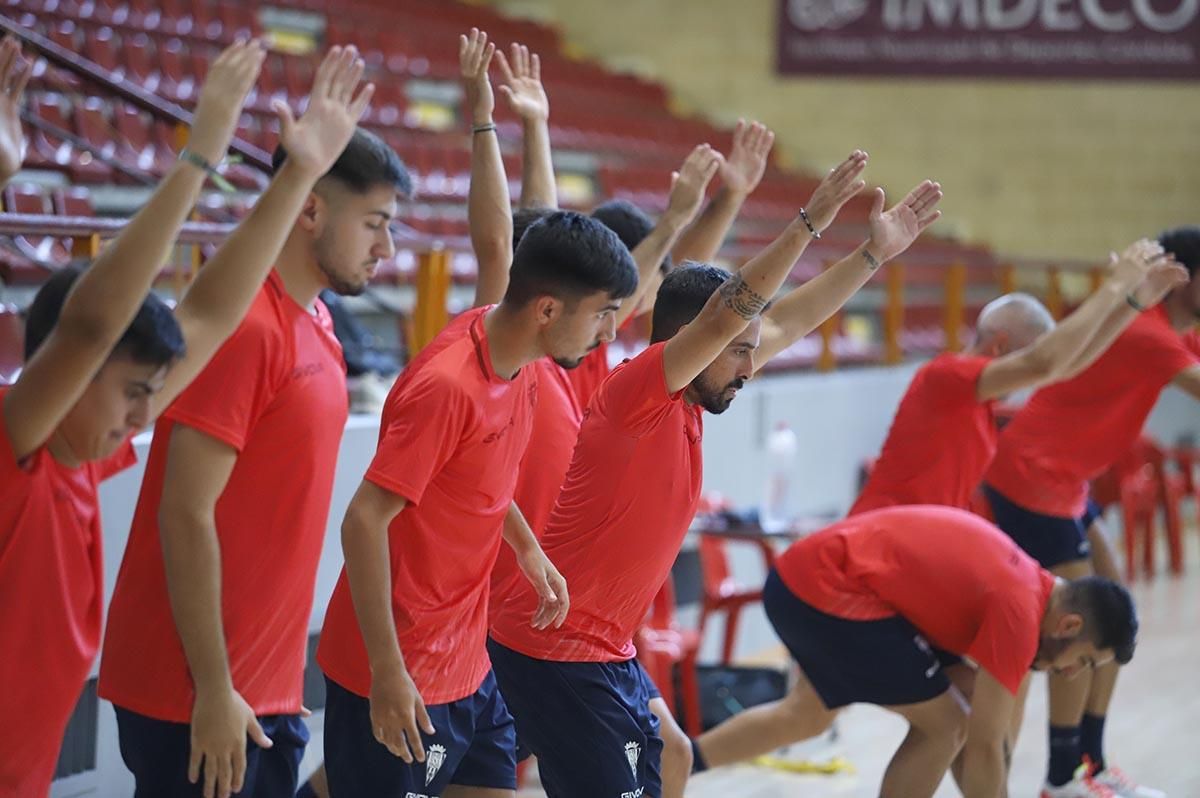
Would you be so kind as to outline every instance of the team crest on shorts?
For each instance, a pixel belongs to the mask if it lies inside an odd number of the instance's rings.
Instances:
[[[444,763],[446,752],[445,746],[437,744],[433,744],[429,748],[426,754],[426,766],[425,783],[427,787],[431,784]]]
[[[640,746],[637,742],[630,741],[625,744],[624,749],[627,760],[633,774],[636,778],[638,761],[640,754]]]

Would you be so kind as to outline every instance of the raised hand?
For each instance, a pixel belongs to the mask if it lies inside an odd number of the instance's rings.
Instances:
[[[1156,305],[1173,290],[1187,283],[1191,277],[1186,267],[1164,253],[1161,246],[1154,242],[1146,241],[1151,247],[1142,247],[1140,256],[1146,261],[1146,271],[1141,281],[1130,294],[1136,303],[1146,308]]]
[[[548,97],[541,82],[539,56],[535,53],[531,54],[526,46],[513,43],[511,47],[511,61],[499,50],[496,54],[503,81],[499,90],[505,96],[514,112],[525,122],[547,121],[549,114],[549,104]]]
[[[928,226],[941,216],[941,212],[935,208],[943,197],[940,184],[926,180],[916,186],[899,204],[884,212],[885,196],[882,188],[876,188],[873,206],[869,216],[870,238],[868,248],[872,255],[881,263],[904,252]]]
[[[255,40],[236,42],[223,51],[210,67],[194,113],[188,145],[188,149],[215,165],[223,158],[233,135],[247,95],[257,79],[266,54],[259,41]]]
[[[858,194],[866,186],[865,181],[859,179],[867,164],[868,154],[860,150],[855,150],[841,163],[832,169],[815,190],[805,209],[808,219],[819,234],[831,224],[845,203]]]
[[[721,181],[726,189],[743,197],[752,193],[762,179],[774,140],[774,133],[757,121],[747,125],[745,120],[739,120],[734,132],[732,149],[720,169]]]
[[[0,45],[0,185],[4,185],[22,166],[27,145],[21,124],[20,111],[23,92],[31,74],[30,64],[22,55],[20,46],[12,35],[6,35]]]
[[[281,133],[280,142],[287,153],[287,160],[307,174],[318,177],[326,173],[344,150],[354,132],[357,123],[367,109],[375,88],[371,82],[358,89],[364,70],[364,63],[353,46],[343,48],[335,46],[326,55],[317,70],[307,109],[298,121],[284,101],[276,100],[272,105],[280,121]]]
[[[665,215],[676,222],[680,227],[688,225],[698,212],[708,186],[714,176],[724,161],[723,156],[707,144],[702,144],[693,149],[677,172],[673,172],[671,190]]]
[[[478,125],[491,123],[494,108],[494,95],[488,76],[488,68],[496,49],[494,43],[489,43],[487,33],[472,27],[469,35],[461,35],[459,49],[460,71],[467,102],[474,124]]]
[[[1159,260],[1167,260],[1163,249],[1158,242],[1143,238],[1127,246],[1120,255],[1111,253],[1109,267],[1111,280],[1131,287],[1138,284],[1149,274],[1152,264]]]

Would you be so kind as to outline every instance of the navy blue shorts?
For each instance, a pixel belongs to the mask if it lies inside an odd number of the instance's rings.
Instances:
[[[658,721],[648,707],[654,687],[636,659],[624,662],[556,662],[531,658],[490,640],[488,646],[496,676],[518,726],[522,740],[537,758],[543,786],[549,798],[637,798],[661,795],[661,740]]]
[[[1044,515],[1018,505],[990,486],[984,484],[984,491],[992,510],[997,526],[1016,542],[1020,548],[1048,569],[1065,564],[1089,559],[1092,551],[1086,531],[1102,513],[1101,508],[1090,499],[1084,514],[1078,518]]]
[[[149,718],[117,706],[116,711],[120,752],[126,766],[134,775],[136,783],[134,798],[199,798],[203,795],[204,779],[193,785],[187,779],[190,756],[190,725]],[[247,740],[247,764],[243,789],[235,795],[245,798],[293,798],[298,788],[298,771],[309,736],[307,727],[298,715],[258,716],[258,721],[274,745],[269,750]]]
[[[498,789],[516,789],[514,725],[491,672],[473,695],[454,702],[425,707],[436,731],[434,735],[421,734],[427,761],[407,764],[376,740],[370,717],[369,700],[351,692],[326,677],[327,692],[324,739],[325,765],[332,798],[436,798],[450,785]]]
[[[910,622],[898,615],[875,620],[848,620],[826,614],[805,603],[790,591],[773,569],[768,575],[763,591],[763,604],[769,621],[827,708],[835,709],[854,703],[867,703],[883,706],[898,706],[923,702],[937,697],[951,687],[943,668],[962,662],[960,657],[932,646]]]

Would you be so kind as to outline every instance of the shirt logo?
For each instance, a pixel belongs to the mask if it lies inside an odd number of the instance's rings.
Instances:
[[[493,443],[501,439],[511,428],[515,426],[515,419],[510,418],[506,426],[497,431],[493,431],[483,438],[483,443],[488,444]]]
[[[295,380],[307,377],[310,377],[323,371],[325,367],[323,363],[319,362],[315,362],[295,367],[291,374],[291,378]]]
[[[429,747],[426,756],[426,765],[425,784],[427,788],[432,782],[441,768],[445,760],[446,750],[444,746],[438,744],[434,744]]]
[[[638,762],[640,755],[640,746],[637,742],[630,741],[625,744],[624,749],[626,757],[632,773],[636,778]]]

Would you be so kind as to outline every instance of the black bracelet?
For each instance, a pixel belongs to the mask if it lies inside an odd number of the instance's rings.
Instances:
[[[493,123],[485,123],[487,124],[477,125],[472,127],[472,133],[475,134],[493,131],[497,129],[496,125]]]
[[[186,148],[179,153],[178,159],[195,166],[210,175],[217,176],[217,171],[214,165],[202,156]]]
[[[1148,308],[1139,303],[1135,298],[1132,292],[1126,295],[1126,300],[1127,304],[1139,312],[1145,312]]]
[[[799,210],[799,216],[806,226],[814,240],[818,240],[821,238],[821,234],[815,229],[808,216],[805,209],[802,206]]]

